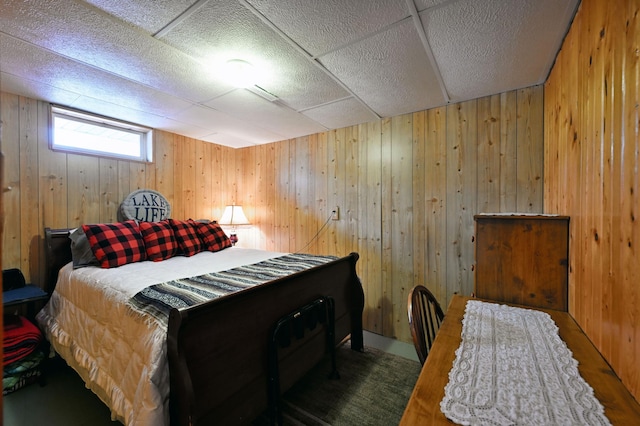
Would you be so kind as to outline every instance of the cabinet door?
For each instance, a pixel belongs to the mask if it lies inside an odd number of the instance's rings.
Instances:
[[[568,216],[502,216],[476,215],[476,259],[475,292],[477,297],[529,306],[567,311],[568,294]]]

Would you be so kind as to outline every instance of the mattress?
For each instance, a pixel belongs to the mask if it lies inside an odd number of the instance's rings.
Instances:
[[[166,328],[154,321],[144,320],[132,310],[128,302],[135,294],[149,286],[180,278],[191,277],[211,272],[217,272],[265,260],[285,254],[281,253],[233,247],[217,252],[202,252],[190,257],[177,256],[161,262],[137,262],[110,269],[88,267],[74,270],[71,263],[61,268],[55,290],[46,306],[38,313],[37,320],[55,351],[81,376],[85,383],[111,410],[111,418],[127,425],[169,425],[169,375],[166,342]]]

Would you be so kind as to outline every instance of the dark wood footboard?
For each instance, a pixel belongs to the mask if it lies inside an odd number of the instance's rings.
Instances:
[[[171,380],[171,425],[226,424],[241,424],[250,422],[268,407],[268,344],[271,331],[279,319],[317,298],[329,296],[335,300],[335,345],[350,335],[353,350],[361,350],[363,346],[362,329],[362,315],[364,303],[364,294],[355,270],[358,254],[354,253],[344,258],[249,289],[185,309],[171,311],[167,339]],[[292,339],[292,345],[279,351],[280,387],[283,392],[289,388],[328,352],[326,336],[321,326],[307,332],[301,340]]]

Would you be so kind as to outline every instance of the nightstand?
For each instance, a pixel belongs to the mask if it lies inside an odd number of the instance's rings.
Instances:
[[[6,315],[8,307],[26,304],[27,306],[27,318],[31,320],[35,319],[35,307],[37,302],[43,302],[48,300],[49,296],[46,292],[36,285],[30,284],[23,287],[11,290],[4,291],[2,294],[3,300],[3,307]]]

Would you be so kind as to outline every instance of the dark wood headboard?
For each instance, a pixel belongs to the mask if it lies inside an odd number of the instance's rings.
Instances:
[[[45,254],[46,258],[45,285],[45,291],[50,294],[53,292],[56,284],[59,270],[66,264],[72,260],[71,249],[71,241],[69,238],[69,233],[70,229],[57,229],[45,228]]]

